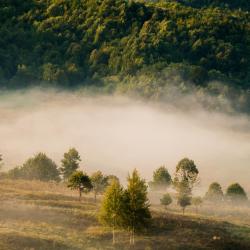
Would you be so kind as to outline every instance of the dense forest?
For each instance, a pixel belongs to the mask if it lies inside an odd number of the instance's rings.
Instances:
[[[118,89],[122,92],[134,91],[148,98],[163,98],[173,95],[169,88],[173,86],[178,90],[185,93],[192,90],[200,100],[208,93],[216,98],[216,105],[221,106],[228,97],[233,101],[235,110],[249,112],[250,92],[250,65],[249,61],[250,49],[249,1],[245,0],[237,1],[233,0],[215,1],[217,0],[139,1],[110,0],[7,0],[0,3],[0,86],[4,88],[17,88],[44,84],[51,86],[71,87],[88,85],[101,87],[110,92]]]

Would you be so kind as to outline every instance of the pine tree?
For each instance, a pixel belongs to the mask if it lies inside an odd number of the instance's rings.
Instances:
[[[88,193],[93,187],[90,178],[86,174],[81,171],[75,171],[69,178],[68,183],[68,187],[72,189],[75,189],[79,191],[79,200],[81,200],[82,192]]]
[[[101,223],[110,227],[112,227],[113,237],[113,244],[115,244],[115,233],[116,229],[122,225],[122,221],[123,217],[122,215],[124,206],[124,196],[123,198],[124,193],[123,189],[119,183],[118,181],[114,180],[111,184],[106,190],[103,201],[102,202],[99,217],[99,219]]]
[[[63,176],[64,180],[67,180],[79,167],[79,163],[81,160],[80,156],[78,152],[75,148],[71,148],[67,153],[64,153],[64,157],[61,162],[62,163],[62,167],[60,169]]]

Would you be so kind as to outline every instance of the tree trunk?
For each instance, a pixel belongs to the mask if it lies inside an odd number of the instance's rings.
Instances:
[[[196,205],[196,214],[198,214],[198,207]]]
[[[81,201],[82,192],[80,188],[79,189],[79,201]]]
[[[132,229],[130,232],[130,245],[132,245]]]
[[[183,210],[183,216],[185,213],[185,208],[183,206],[182,212]]]
[[[135,241],[135,232],[133,227],[133,240],[132,244],[134,245]]]
[[[113,233],[113,239],[112,243],[115,244],[115,226],[113,226],[113,230],[112,235]]]
[[[94,194],[94,201],[96,202],[97,193],[95,191]]]

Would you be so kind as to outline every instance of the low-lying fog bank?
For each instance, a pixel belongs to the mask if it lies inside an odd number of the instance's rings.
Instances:
[[[3,168],[8,169],[22,163],[27,158],[40,151],[45,152],[59,164],[63,154],[70,147],[76,147],[82,158],[82,166],[88,173],[99,169],[107,173],[113,173],[124,179],[129,171],[136,167],[146,179],[151,179],[153,170],[164,163],[173,174],[177,162],[184,157],[188,157],[194,160],[200,171],[201,187],[206,189],[208,184],[213,181],[218,181],[225,187],[233,182],[240,182],[250,193],[250,122],[248,118],[241,115],[234,116],[213,112],[207,112],[198,108],[191,111],[183,111],[175,109],[173,105],[163,105],[145,102],[117,96],[98,96],[92,97],[84,95],[50,90],[34,90],[14,92],[5,92],[0,94],[0,153],[3,154],[5,164]]]

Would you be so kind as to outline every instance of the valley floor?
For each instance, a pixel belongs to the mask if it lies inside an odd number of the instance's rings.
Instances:
[[[101,249],[145,249],[149,250],[162,249],[235,249],[250,249],[250,227],[247,220],[249,219],[249,210],[245,210],[241,211],[241,217],[237,217],[237,213],[231,213],[231,217],[226,217],[224,222],[222,215],[209,214],[208,210],[202,209],[202,213],[196,214],[190,209],[185,216],[181,215],[175,207],[167,211],[157,206],[152,206],[152,210],[153,218],[152,223],[145,233],[136,237],[135,246],[129,246],[129,237],[127,233],[122,231],[117,232],[117,243],[114,247],[112,244],[112,235],[110,230],[101,226],[97,219],[99,203],[95,203],[92,196],[84,197],[81,202],[78,201],[77,193],[69,190],[61,184],[22,181],[0,180],[0,249],[7,250],[46,250],[63,249],[76,250],[84,249],[88,250]],[[244,212],[246,220],[240,218],[244,218]]]

